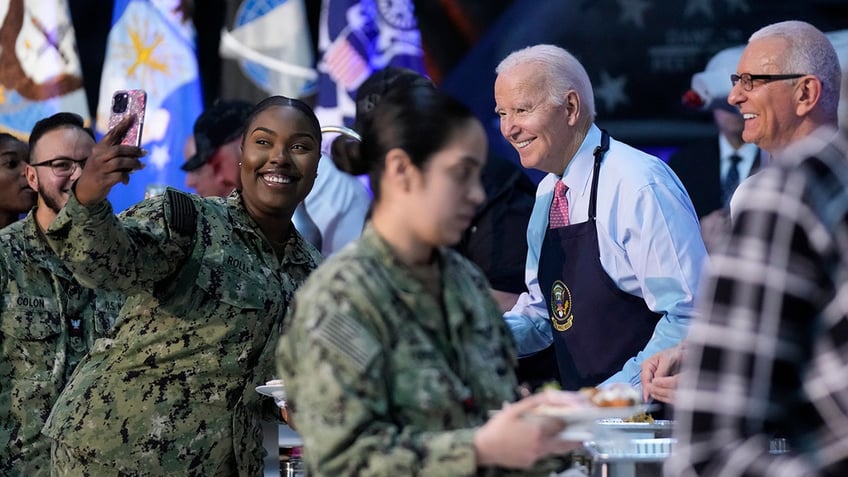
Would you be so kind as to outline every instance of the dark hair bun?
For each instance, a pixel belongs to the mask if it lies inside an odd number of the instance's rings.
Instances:
[[[356,110],[354,124],[354,130],[361,131],[364,121],[369,117],[376,106],[387,93],[392,90],[412,85],[421,84],[433,86],[432,82],[426,77],[413,70],[399,67],[387,67],[373,73],[357,88],[356,97]]]
[[[343,134],[334,139],[331,145],[331,156],[333,161],[337,168],[349,174],[356,175],[368,174],[369,170],[369,165],[363,158],[361,153],[360,142]]]

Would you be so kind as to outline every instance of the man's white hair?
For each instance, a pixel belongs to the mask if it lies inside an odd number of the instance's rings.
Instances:
[[[595,118],[595,107],[593,89],[587,73],[582,64],[568,51],[558,46],[546,44],[539,44],[514,51],[501,61],[496,68],[496,73],[500,74],[512,69],[517,66],[531,63],[541,66],[541,77],[551,102],[556,105],[560,105],[564,103],[566,93],[570,90],[576,91],[580,99],[584,115],[588,113],[590,118]]]

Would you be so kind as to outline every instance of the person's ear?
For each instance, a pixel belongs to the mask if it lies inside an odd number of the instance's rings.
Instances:
[[[409,192],[412,182],[412,178],[415,168],[408,154],[403,149],[395,148],[387,152],[385,159],[385,181],[390,185],[405,192]]]
[[[208,158],[207,163],[211,168],[215,176],[221,175],[222,166],[223,167],[221,158],[218,150],[217,150]]]
[[[804,117],[812,111],[821,99],[822,89],[821,81],[816,77],[812,75],[808,75],[799,79],[796,85],[793,93],[796,101],[796,114],[800,117]]]
[[[29,187],[33,190],[37,192],[39,183],[38,184],[38,179],[36,171],[36,168],[26,163],[25,168],[25,176],[27,180]]]
[[[569,127],[577,124],[580,117],[581,109],[581,100],[576,90],[569,90],[566,94],[563,106]]]

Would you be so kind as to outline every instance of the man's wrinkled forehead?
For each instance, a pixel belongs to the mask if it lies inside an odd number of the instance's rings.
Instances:
[[[544,80],[538,76],[521,74],[513,77],[503,77],[499,75],[498,80],[504,79],[500,82],[496,82],[495,95],[496,109],[531,109],[545,102],[546,96],[546,91]]]
[[[752,74],[773,73],[782,73],[785,52],[788,45],[787,40],[780,38],[770,37],[752,41],[745,47],[740,57],[736,72],[739,74],[746,73]]]

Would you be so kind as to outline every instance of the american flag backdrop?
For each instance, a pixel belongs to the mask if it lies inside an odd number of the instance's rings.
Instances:
[[[425,73],[420,34],[412,0],[324,0],[319,27],[318,95],[316,112],[322,125],[351,125],[355,111],[354,97],[357,88],[372,72],[390,66],[404,67]]]

